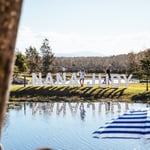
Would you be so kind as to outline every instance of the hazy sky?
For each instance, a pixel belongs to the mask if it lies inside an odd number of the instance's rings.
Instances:
[[[67,56],[73,54],[76,56],[78,55],[87,56],[107,56],[120,54],[132,52],[138,52],[150,47],[150,4],[150,0],[24,0],[17,41],[16,48],[23,51],[30,46],[36,47],[39,50],[44,38],[48,38],[53,51],[55,55],[59,55]]]

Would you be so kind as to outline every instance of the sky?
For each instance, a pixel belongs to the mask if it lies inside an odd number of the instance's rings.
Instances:
[[[150,4],[150,0],[24,0],[23,4],[22,11],[17,38],[16,49],[25,53],[25,49],[31,46],[39,50],[45,38],[49,39],[49,45],[50,45],[55,56],[109,56],[122,54],[126,54],[132,52],[137,53],[146,49],[150,47],[150,10],[149,8]]]

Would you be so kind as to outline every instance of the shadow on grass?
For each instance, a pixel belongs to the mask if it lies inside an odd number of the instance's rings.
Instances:
[[[125,88],[121,89],[114,89],[114,90],[111,95],[110,97],[113,98],[120,98],[122,95],[123,97],[124,91],[127,89]]]
[[[149,102],[150,102],[150,91],[145,91],[145,92],[137,94],[137,95],[132,96],[131,100],[136,101]]]
[[[58,98],[65,97],[75,97],[88,99],[97,98],[119,98],[124,94],[125,88],[123,89],[104,88],[96,87],[86,87],[68,86],[32,86],[30,87],[22,87],[18,89],[15,91],[11,91],[10,94],[10,98],[19,98],[23,97],[24,98],[49,97],[49,98],[54,97]]]

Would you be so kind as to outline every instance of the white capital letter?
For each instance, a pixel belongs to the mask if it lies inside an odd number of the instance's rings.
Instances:
[[[54,84],[53,79],[51,73],[48,73],[44,82],[45,85],[49,84],[53,86]]]
[[[117,74],[118,75],[112,74],[111,77],[112,88],[119,88],[121,81],[121,79],[119,75]],[[113,82],[116,80],[116,83]]]
[[[42,85],[42,77],[40,76],[42,76],[40,72],[39,75],[39,79],[35,73],[32,73],[32,86],[37,85]]]
[[[75,73],[73,73],[70,80],[69,85],[78,85],[79,87],[79,84]]]
[[[62,78],[58,72],[56,75],[56,83],[58,84],[62,83],[60,84],[65,85],[66,81],[66,73],[63,73],[63,77]]]
[[[106,83],[104,83],[104,81],[103,81],[103,83],[102,83],[102,77],[101,77],[101,74],[99,74],[99,85],[101,88],[107,88],[108,87],[108,76],[106,75]],[[105,79],[104,80],[105,80]]]
[[[125,81],[125,88],[128,88],[128,84],[130,79],[131,79],[132,75],[133,74],[129,75],[128,79],[124,74],[123,77]]]

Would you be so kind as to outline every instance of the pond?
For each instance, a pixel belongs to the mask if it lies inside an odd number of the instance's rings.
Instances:
[[[3,144],[5,150],[34,150],[40,147],[50,147],[54,150],[144,150],[149,149],[150,145],[150,140],[140,139],[96,139],[92,137],[92,133],[96,130],[101,126],[105,124],[105,122],[109,121],[113,118],[129,110],[140,108],[145,108],[148,106],[145,104],[135,103],[113,102],[95,102],[87,103],[89,102],[81,103],[83,102],[73,103],[36,103],[26,103],[14,106],[10,105],[8,110],[6,114],[2,135],[1,143]]]

